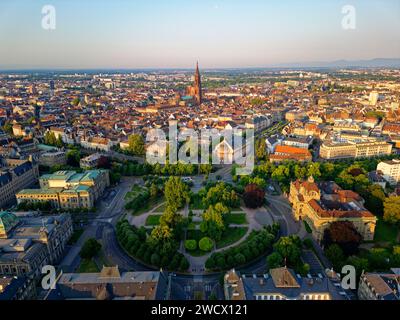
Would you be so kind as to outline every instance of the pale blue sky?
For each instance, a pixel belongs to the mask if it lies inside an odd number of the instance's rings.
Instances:
[[[203,67],[238,67],[267,66],[281,63],[315,61],[329,61],[343,59],[400,58],[400,0],[200,0],[131,0],[0,0],[0,68],[97,68],[192,67],[197,59]],[[56,30],[50,31],[41,28],[41,10],[46,3],[56,7]],[[341,24],[343,16],[342,7],[348,4],[354,5],[357,11],[357,26],[355,30],[343,30]]]

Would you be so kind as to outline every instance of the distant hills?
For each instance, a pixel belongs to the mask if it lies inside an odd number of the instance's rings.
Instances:
[[[364,60],[347,60],[325,61],[297,62],[266,65],[262,67],[252,67],[210,68],[205,67],[203,70],[210,71],[225,71],[227,70],[239,72],[245,70],[285,69],[322,68],[320,69],[329,68],[335,69],[340,68],[400,68],[400,58],[374,58],[376,59]],[[130,72],[173,71],[192,71],[192,68],[172,68],[174,67],[165,68],[87,68],[76,69],[70,68],[33,68],[18,66],[8,66],[0,64],[0,73],[4,73],[8,71],[20,72],[69,72],[67,73],[76,72],[98,73],[103,72]]]
[[[293,68],[303,67],[318,68],[347,68],[351,67],[370,68],[379,68],[383,67],[394,68],[400,68],[400,58],[374,58],[376,59],[364,60],[339,60],[327,62],[319,61],[312,62],[294,63],[288,63],[276,65],[272,67]]]

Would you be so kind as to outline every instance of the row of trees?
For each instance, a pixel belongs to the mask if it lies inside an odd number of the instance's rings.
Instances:
[[[216,270],[221,271],[240,266],[250,262],[260,256],[272,250],[272,246],[279,232],[279,225],[275,224],[258,231],[253,231],[245,241],[236,246],[220,252],[213,253],[206,261],[205,266],[208,270]]]
[[[131,226],[127,220],[122,220],[117,223],[116,229],[118,241],[125,250],[131,255],[147,264],[172,270],[186,271],[189,267],[189,263],[183,255],[177,251],[178,247],[178,243],[174,241],[169,229],[165,226],[161,226],[154,228],[152,233],[149,237],[145,228],[144,227],[138,228]],[[165,241],[165,239],[173,239],[169,240]]]
[[[54,133],[55,132],[47,131],[44,136],[44,142],[47,146],[48,145],[54,146],[58,148],[62,148],[64,145],[60,134],[57,138]]]
[[[118,168],[114,169],[124,176],[140,176],[152,174],[160,176],[188,176],[198,174],[198,173],[207,175],[212,172],[213,167],[209,164],[202,164],[198,165],[181,163],[173,164],[168,163],[164,165],[158,164],[152,165],[148,163],[140,164],[130,162],[122,165]]]

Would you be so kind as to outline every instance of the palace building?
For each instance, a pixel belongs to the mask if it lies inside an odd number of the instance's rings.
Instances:
[[[59,171],[54,173],[41,176],[39,180],[41,189],[25,189],[20,191],[16,195],[18,203],[22,203],[49,202],[55,208],[73,209],[84,208],[89,209],[93,208],[95,203],[103,193],[106,187],[110,185],[108,170],[89,170],[82,173],[78,173],[74,171]]]
[[[318,241],[322,241],[325,229],[333,222],[338,221],[351,221],[364,240],[373,240],[377,219],[375,216],[364,207],[364,200],[356,193],[350,190],[343,190],[335,182],[322,182],[317,185],[312,176],[306,181],[297,180],[291,183],[290,188],[289,200],[293,207],[293,212],[295,220],[305,220],[312,230],[312,235]]]

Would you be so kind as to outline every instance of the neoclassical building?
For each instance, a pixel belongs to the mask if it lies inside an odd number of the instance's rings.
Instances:
[[[365,209],[364,205],[364,201],[356,192],[341,189],[335,182],[322,182],[317,184],[311,176],[308,180],[304,181],[297,180],[291,183],[290,188],[289,201],[292,203],[294,219],[298,220],[305,220],[312,230],[313,237],[318,241],[323,240],[324,231],[332,222],[339,221],[351,221],[364,240],[373,240],[377,219],[372,213]]]

